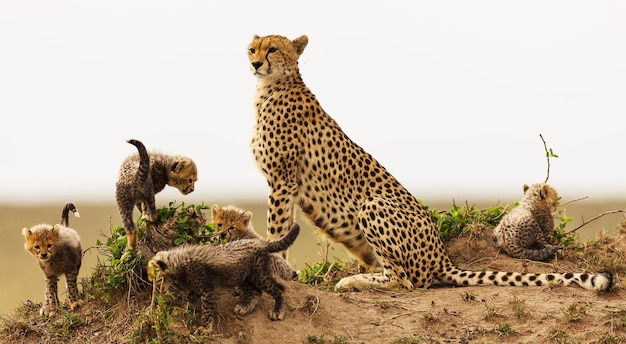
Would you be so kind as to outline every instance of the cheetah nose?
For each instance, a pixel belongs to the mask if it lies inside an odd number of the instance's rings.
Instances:
[[[255,70],[261,67],[263,63],[264,62],[256,61],[251,63],[252,65],[255,69]]]

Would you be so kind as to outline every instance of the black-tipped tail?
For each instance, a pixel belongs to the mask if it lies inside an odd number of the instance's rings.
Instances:
[[[65,205],[62,211],[61,222],[62,226],[69,227],[69,211],[72,211],[76,217],[80,217],[80,215],[77,209],[74,204],[70,202]]]

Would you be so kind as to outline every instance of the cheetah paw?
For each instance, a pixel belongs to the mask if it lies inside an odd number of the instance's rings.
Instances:
[[[283,320],[284,318],[284,311],[277,312],[273,311],[270,311],[269,315],[269,319],[273,321],[279,320]]]
[[[81,299],[78,300],[70,303],[70,309],[73,310],[77,308],[78,308],[83,305],[84,301]]]

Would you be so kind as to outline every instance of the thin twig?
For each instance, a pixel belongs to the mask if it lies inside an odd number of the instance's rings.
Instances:
[[[617,213],[622,213],[626,212],[626,210],[620,209],[616,209],[618,210],[613,210],[604,212],[587,221],[586,222],[583,218],[583,223],[577,227],[565,233],[565,235],[568,235],[575,232],[576,231],[587,224],[605,215]]]
[[[548,151],[546,143],[541,133],[539,135],[543,143],[545,152],[546,152],[547,166],[547,175],[545,180],[544,183],[548,183],[547,182],[549,178],[550,168],[550,155]]]
[[[350,337],[351,339],[350,343],[351,342],[355,342],[355,340],[348,328],[345,326],[343,326],[343,328]]]
[[[563,206],[570,203],[574,203],[572,202],[583,200],[588,198],[588,196],[584,196],[582,197],[581,197],[571,200],[561,203],[559,203],[559,206]]]

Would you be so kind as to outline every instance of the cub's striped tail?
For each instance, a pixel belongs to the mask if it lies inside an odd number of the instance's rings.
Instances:
[[[283,237],[278,240],[274,241],[269,241],[267,246],[268,252],[279,252],[288,249],[295,241],[300,231],[300,227],[295,221],[290,231]]]
[[[69,227],[69,211],[72,211],[73,213],[76,217],[80,217],[80,215],[77,209],[73,203],[67,203],[64,207],[62,211],[61,221],[60,224],[66,227]]]
[[[148,177],[150,166],[150,160],[148,152],[143,143],[138,140],[130,139],[126,141],[133,145],[137,148],[140,160],[139,161],[139,166],[137,172],[135,176],[136,179],[142,182],[146,181]]]

